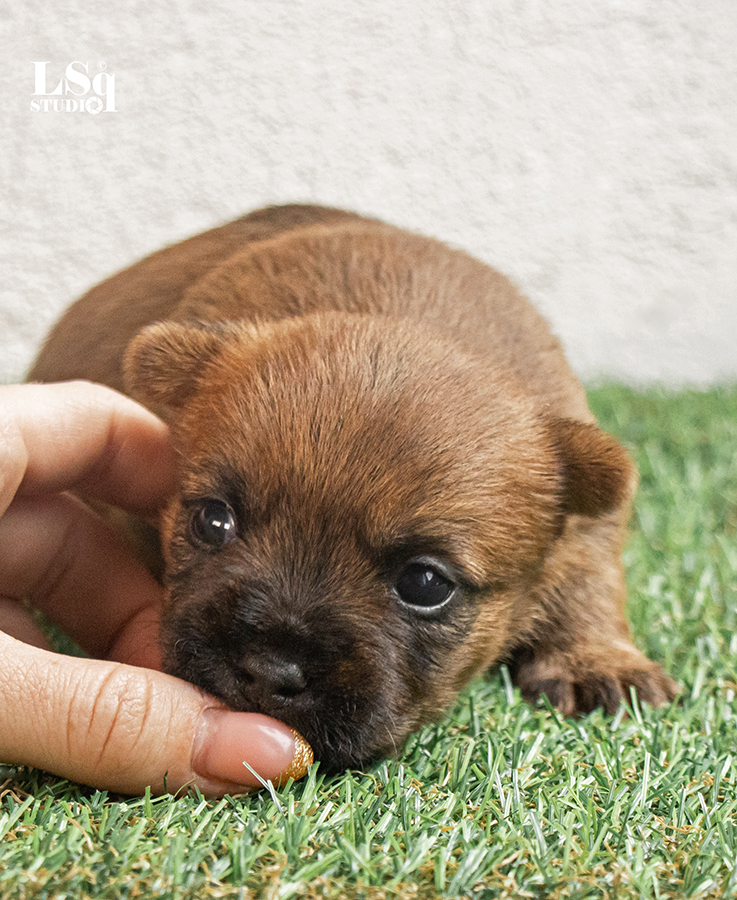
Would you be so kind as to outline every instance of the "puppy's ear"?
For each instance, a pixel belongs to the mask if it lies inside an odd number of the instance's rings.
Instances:
[[[612,436],[605,433],[594,425],[564,418],[551,418],[548,423],[561,468],[562,481],[561,496],[563,511],[567,514],[579,514],[589,516],[597,516],[617,509],[632,497],[637,481],[636,472],[624,449]]]
[[[149,406],[167,409],[180,409],[193,394],[204,371],[222,347],[225,338],[223,329],[187,325],[175,323],[159,323],[147,327],[137,334],[129,346],[124,359],[124,382],[126,390],[134,397]]]

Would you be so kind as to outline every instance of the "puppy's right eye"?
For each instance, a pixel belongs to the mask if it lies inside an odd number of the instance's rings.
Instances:
[[[214,549],[220,549],[236,537],[236,526],[234,514],[229,505],[223,501],[212,498],[205,498],[199,502],[194,511],[190,523],[190,533],[194,542],[205,545]]]

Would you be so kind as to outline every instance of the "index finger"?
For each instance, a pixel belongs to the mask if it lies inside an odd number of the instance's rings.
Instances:
[[[146,514],[157,510],[175,487],[175,453],[170,443],[168,426],[133,400],[107,387],[79,381],[55,384],[0,386],[0,515],[4,512],[16,492],[26,496],[72,489],[134,512]]]

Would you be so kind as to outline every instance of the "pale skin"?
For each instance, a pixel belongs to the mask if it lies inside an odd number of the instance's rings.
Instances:
[[[162,589],[102,519],[77,497],[76,493],[154,518],[174,486],[176,460],[165,425],[135,402],[107,388],[81,381],[63,384],[0,386],[0,763],[32,765],[100,789],[140,795],[148,785],[156,792],[177,791],[194,784],[209,796],[241,792],[259,783],[244,762],[265,779],[304,774],[305,750],[286,726],[262,715],[233,712],[189,684],[162,673],[157,641]],[[92,657],[84,659],[54,653],[29,608],[39,610]]]

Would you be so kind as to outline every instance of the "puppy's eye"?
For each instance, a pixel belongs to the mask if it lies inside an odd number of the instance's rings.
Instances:
[[[190,532],[195,541],[213,548],[218,549],[224,546],[236,537],[236,530],[234,514],[227,503],[213,498],[206,498],[199,502],[192,515],[190,526]]]
[[[438,608],[448,601],[455,589],[455,584],[434,567],[422,562],[416,562],[407,566],[397,581],[395,589],[400,599],[405,603],[411,606],[426,609]]]

